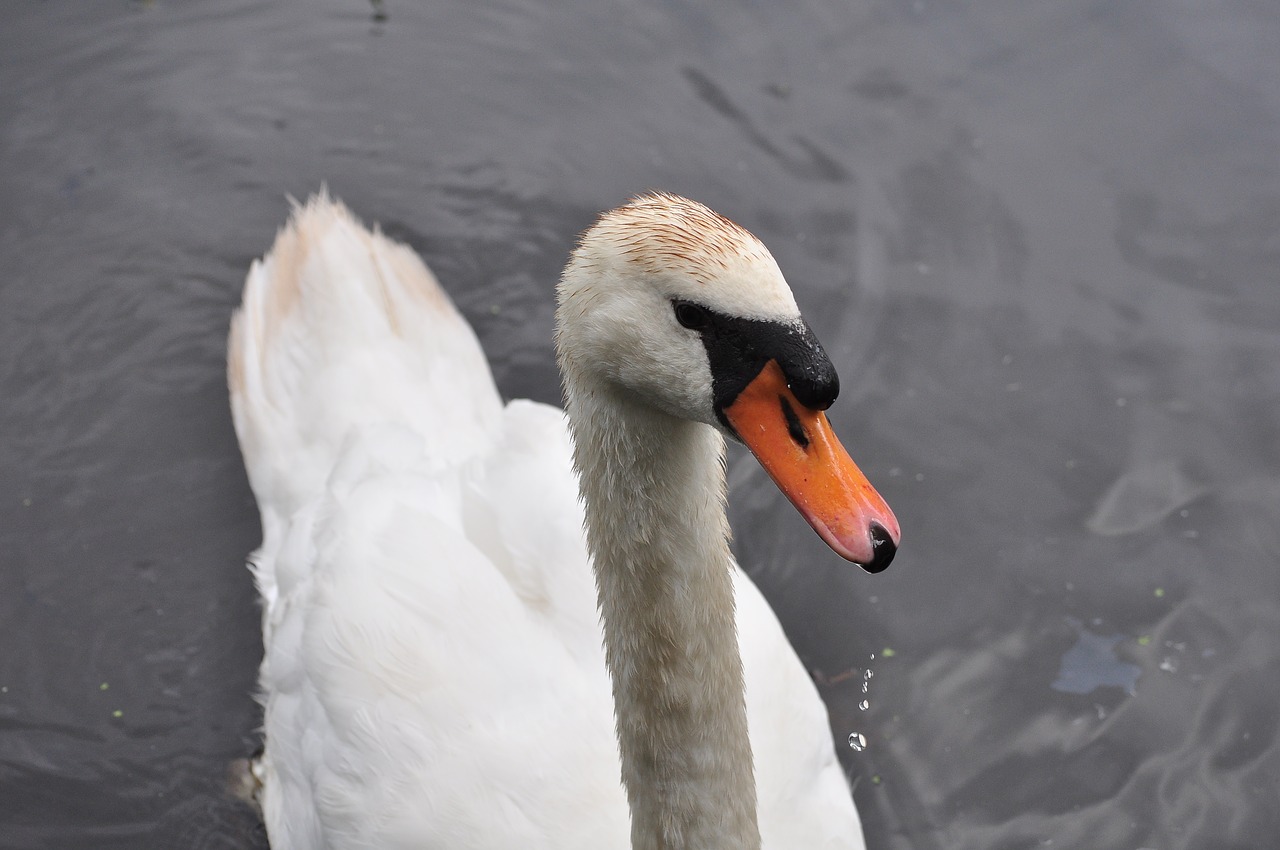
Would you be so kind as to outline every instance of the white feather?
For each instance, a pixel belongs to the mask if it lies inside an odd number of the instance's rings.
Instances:
[[[620,781],[612,702],[566,422],[560,410],[522,400],[502,406],[476,338],[411,250],[363,227],[341,206],[321,194],[296,211],[268,256],[252,266],[230,339],[229,380],[236,429],[263,520],[264,544],[251,560],[264,603],[264,655],[260,677],[265,713],[262,804],[269,837],[276,850],[335,848],[628,848],[628,805]],[[765,848],[863,848],[860,825],[834,751],[825,709],[763,597],[736,568],[733,581]]]

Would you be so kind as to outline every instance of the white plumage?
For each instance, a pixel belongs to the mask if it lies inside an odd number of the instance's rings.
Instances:
[[[592,575],[565,417],[558,409],[527,401],[501,403],[476,337],[413,251],[359,225],[343,206],[321,195],[296,210],[267,257],[253,264],[230,336],[229,379],[235,426],[262,516],[264,543],[250,560],[263,600],[264,655],[260,679],[266,722],[260,800],[272,846],[280,850],[308,848],[629,848],[630,830]],[[763,845],[774,850],[863,847],[860,824],[834,751],[825,708],[764,599],[739,569],[731,569]]]

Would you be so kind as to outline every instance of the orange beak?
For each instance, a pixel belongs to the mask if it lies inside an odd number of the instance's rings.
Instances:
[[[808,409],[795,398],[778,363],[772,359],[722,413],[776,484],[834,552],[874,573],[888,566],[900,540],[900,527],[891,509],[850,458],[834,434],[824,412]]]

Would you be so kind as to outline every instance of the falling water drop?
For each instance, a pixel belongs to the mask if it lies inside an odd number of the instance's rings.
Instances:
[[[869,664],[864,671],[861,683],[863,698],[858,704],[859,711],[867,711],[870,707],[870,702],[867,696],[869,689],[869,680],[875,675]],[[848,738],[849,746],[855,751],[860,752],[866,749],[868,745],[866,736],[859,732],[851,732]],[[870,656],[871,662],[876,658],[873,652]]]

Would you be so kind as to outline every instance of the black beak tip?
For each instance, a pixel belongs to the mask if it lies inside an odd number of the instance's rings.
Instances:
[[[873,557],[870,563],[861,565],[866,572],[876,574],[885,570],[890,564],[896,555],[897,547],[886,530],[877,523],[872,523],[870,529],[870,535],[873,548]]]

